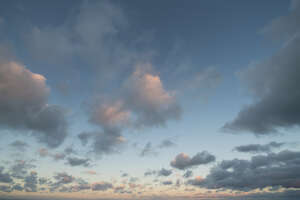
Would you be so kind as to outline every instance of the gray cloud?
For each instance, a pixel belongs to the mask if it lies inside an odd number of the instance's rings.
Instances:
[[[112,184],[107,182],[99,182],[101,183],[96,183],[92,184],[92,190],[95,191],[105,191],[109,189],[113,188]]]
[[[18,160],[16,160],[15,164],[12,165],[10,169],[11,176],[18,179],[24,179],[27,174],[29,169],[35,168],[37,166],[33,165],[30,161]]]
[[[82,145],[85,146],[86,146],[89,140],[92,136],[90,133],[87,132],[83,132],[79,134],[78,137],[80,140]]]
[[[260,153],[267,152],[267,153],[271,152],[271,150],[275,148],[279,148],[283,146],[285,143],[270,142],[270,143],[263,145],[259,144],[255,144],[243,145],[235,147],[234,150],[239,151],[237,152],[250,153]]]
[[[38,184],[37,173],[33,171],[32,171],[29,176],[26,176],[24,180],[25,184],[24,182],[24,188],[26,192],[37,192],[37,182]]]
[[[144,175],[145,176],[149,176],[157,174],[157,171],[153,170],[149,170],[145,172]]]
[[[160,176],[168,176],[172,174],[172,170],[168,170],[163,168],[161,170],[157,171],[157,175]]]
[[[24,189],[20,184],[16,184],[12,186],[12,190],[23,191]]]
[[[151,142],[148,142],[142,150],[139,155],[142,157],[147,156],[156,155],[159,153],[155,151],[154,147],[153,147]]]
[[[26,151],[27,147],[29,147],[29,145],[25,142],[19,141],[21,140],[17,140],[10,144],[10,146],[11,146],[18,150],[23,152]]]
[[[267,25],[263,28],[261,32],[265,35],[267,36],[271,36],[274,40],[282,39],[287,40],[294,37],[295,35],[300,33],[300,13],[300,5],[298,0],[292,0],[291,3],[291,7],[290,12],[289,14],[285,16],[281,16],[273,20]]]
[[[176,146],[176,145],[173,141],[169,139],[166,139],[162,141],[158,146],[160,148],[167,148]]]
[[[171,181],[163,181],[162,184],[165,185],[172,185],[174,183]]]
[[[67,163],[71,166],[81,166],[88,167],[90,165],[89,161],[91,160],[87,158],[86,159],[82,158],[72,157],[68,157],[67,159]]]
[[[212,168],[210,172],[205,179],[197,178],[189,181],[190,184],[210,189],[217,189],[222,188],[235,190],[248,191],[254,189],[262,189],[266,187],[273,187],[280,186],[284,188],[300,188],[299,180],[300,176],[300,152],[287,151],[276,153],[272,153],[265,155],[254,156],[249,160],[244,160],[236,159],[223,161],[216,166]]]
[[[193,176],[193,172],[191,170],[187,170],[183,175],[184,178],[189,178]]]
[[[4,167],[0,167],[0,182],[5,183],[11,183],[13,181],[10,175],[11,174],[5,173],[3,172],[4,168]]]
[[[299,66],[300,62],[299,52],[300,50],[299,19],[299,5],[298,7],[293,9],[289,17],[283,17],[272,23],[271,27],[267,28],[272,30],[272,32],[280,34],[284,31],[289,36],[288,40],[284,46],[276,53],[271,57],[263,62],[253,65],[239,73],[241,80],[245,82],[254,99],[253,103],[244,107],[233,121],[226,123],[223,128],[225,131],[236,132],[250,132],[259,135],[277,133],[279,128],[285,128],[296,127],[300,125],[300,102],[299,104],[300,95],[298,86],[300,83],[300,70]]]
[[[187,155],[183,153],[177,155],[174,160],[170,162],[170,165],[175,168],[182,170],[195,166],[200,165],[208,164],[214,162],[216,158],[215,157],[215,156],[211,154],[206,151],[202,151],[201,153],[197,153],[196,155],[191,158]]]
[[[15,130],[29,131],[41,142],[45,143],[50,147],[57,147],[63,142],[67,134],[67,123],[65,119],[65,112],[61,107],[54,105],[48,105],[47,101],[50,91],[46,84],[46,78],[42,75],[33,73],[20,63],[13,60],[6,60],[2,58],[0,60],[0,84],[3,85],[0,90],[0,128],[7,128]]]
[[[4,185],[0,185],[0,191],[3,192],[11,192],[12,190],[10,186]]]

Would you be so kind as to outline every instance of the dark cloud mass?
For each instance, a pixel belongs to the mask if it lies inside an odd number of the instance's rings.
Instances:
[[[67,123],[65,119],[65,112],[61,107],[53,105],[48,105],[47,101],[50,91],[46,84],[46,78],[39,74],[33,73],[20,63],[10,60],[6,60],[1,57],[0,62],[0,86],[1,84],[0,93],[0,128],[7,129],[31,131],[34,136],[38,138],[39,141],[44,143],[51,147],[57,147],[63,142],[67,134]]]
[[[196,178],[188,182],[193,185],[210,189],[217,189],[222,188],[229,189],[246,191],[254,189],[262,189],[266,187],[273,187],[280,186],[284,188],[300,188],[300,152],[287,151],[276,153],[272,153],[265,155],[254,156],[249,160],[242,160],[238,159],[230,160],[224,160],[216,166],[212,168],[210,172],[205,179]]]
[[[162,170],[157,171],[157,175],[160,176],[168,176],[172,174],[172,170],[168,170],[164,168],[160,169]]]
[[[237,152],[250,153],[260,153],[267,152],[265,153],[271,152],[271,150],[275,148],[279,148],[283,146],[285,143],[270,142],[270,143],[263,145],[259,144],[255,144],[243,145],[235,147],[234,150],[239,151]]]
[[[67,163],[71,166],[81,166],[88,167],[90,165],[89,161],[91,160],[87,158],[86,159],[84,158],[70,157],[68,158],[67,159]]]
[[[251,104],[244,107],[233,121],[226,123],[223,128],[225,131],[244,132],[250,132],[259,135],[277,133],[279,128],[283,128],[298,127],[300,124],[300,94],[299,90],[300,80],[300,56],[299,58],[300,45],[299,24],[300,18],[299,11],[300,7],[298,4],[291,12],[289,16],[279,18],[271,23],[271,25],[267,26],[265,31],[275,34],[288,36],[287,40],[281,50],[265,61],[249,67],[241,72],[240,75],[241,80],[245,82],[251,93],[254,97],[254,102]]]
[[[13,181],[10,175],[10,174],[2,172],[4,171],[4,167],[0,167],[0,182],[5,183],[11,183]]]
[[[92,186],[92,190],[95,191],[105,191],[109,189],[113,188],[112,184],[107,182],[102,182],[98,183],[94,183]]]
[[[174,160],[170,162],[170,165],[175,168],[182,170],[195,166],[207,164],[214,162],[216,158],[215,157],[215,156],[211,154],[206,151],[202,151],[201,153],[197,153],[196,155],[191,158],[187,155],[183,153],[177,155]]]

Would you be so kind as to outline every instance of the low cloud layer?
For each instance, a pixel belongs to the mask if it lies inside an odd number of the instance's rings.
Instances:
[[[210,189],[220,189],[220,188],[236,190],[247,191],[257,189],[262,189],[268,187],[275,187],[280,186],[284,188],[300,188],[299,180],[300,178],[300,152],[287,151],[276,153],[272,153],[265,155],[254,156],[249,160],[234,159],[232,160],[224,160],[216,166],[212,168],[206,178],[196,178],[189,181],[189,184]]]
[[[282,147],[285,143],[270,142],[270,143],[263,145],[259,144],[255,144],[243,145],[235,147],[234,150],[239,152],[248,153],[267,153],[271,152],[272,149],[278,148]]]
[[[186,170],[185,169],[200,165],[208,164],[214,162],[216,158],[215,157],[215,156],[205,151],[200,152],[202,153],[198,153],[194,156],[192,158],[187,155],[183,153],[177,155],[174,160],[170,162],[170,165],[175,168],[182,170]]]

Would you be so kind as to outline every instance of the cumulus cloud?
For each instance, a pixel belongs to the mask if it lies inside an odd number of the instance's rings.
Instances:
[[[268,187],[273,187],[280,186],[284,188],[300,188],[299,180],[300,176],[299,170],[300,168],[300,152],[287,151],[276,153],[271,153],[267,155],[262,155],[254,156],[249,160],[244,160],[236,159],[223,161],[211,169],[210,173],[204,179],[200,178],[193,179],[189,181],[190,184],[210,189],[217,189],[221,188],[244,191],[247,191],[255,189],[262,189]]]
[[[24,180],[25,184],[24,182],[24,188],[26,192],[37,192],[37,182],[38,184],[37,173],[33,171],[32,171],[29,176],[26,176]]]
[[[149,176],[157,174],[157,171],[153,170],[149,170],[145,172],[144,175],[145,176]]]
[[[0,182],[5,183],[11,183],[13,181],[9,173],[4,173],[3,170],[4,172],[4,167],[0,167]]]
[[[144,64],[136,67],[136,69],[127,80],[123,83],[119,93],[115,99],[103,101],[99,100],[95,103],[91,105],[90,112],[91,116],[89,121],[94,124],[99,125],[103,130],[102,134],[96,134],[101,136],[103,138],[109,140],[109,142],[105,144],[105,149],[101,151],[97,150],[94,152],[105,153],[114,152],[109,149],[112,148],[116,148],[121,143],[119,139],[122,137],[121,132],[126,128],[140,128],[149,127],[164,126],[168,120],[175,120],[180,119],[181,109],[177,103],[173,93],[165,90],[159,76],[151,72],[152,65],[148,64]],[[108,148],[108,144],[112,144],[110,148]],[[152,145],[148,143],[148,147]],[[93,145],[96,147],[99,145]]]
[[[184,178],[189,178],[193,176],[193,172],[191,170],[187,170],[183,175]]]
[[[240,72],[239,76],[245,83],[254,98],[254,102],[251,104],[244,107],[233,121],[226,123],[223,128],[225,131],[242,132],[250,132],[259,135],[277,133],[279,128],[285,128],[298,127],[300,124],[300,102],[299,104],[300,95],[298,87],[300,78],[300,67],[299,69],[300,60],[298,52],[300,51],[299,19],[297,20],[299,16],[299,5],[291,11],[291,15],[288,17],[283,17],[272,23],[271,27],[267,28],[279,34],[284,31],[288,35],[293,35],[293,37],[289,36],[288,42],[276,53],[268,59],[262,62],[255,64]]]
[[[160,176],[168,176],[172,174],[172,170],[168,170],[164,168],[160,169],[162,170],[157,171],[157,175]]]
[[[98,182],[100,183],[96,183],[92,184],[92,190],[95,191],[105,191],[114,187],[113,186],[111,183],[105,182]]]
[[[90,165],[89,161],[91,160],[87,158],[86,159],[82,158],[72,157],[68,157],[67,159],[67,163],[71,166],[81,166],[88,167]]]
[[[239,151],[237,152],[250,153],[263,153],[263,152],[267,153],[271,152],[271,150],[275,148],[279,148],[283,146],[285,143],[270,142],[270,143],[263,145],[259,144],[255,144],[243,145],[235,147],[234,150]]]
[[[186,154],[182,153],[178,154],[173,161],[170,162],[170,165],[175,168],[182,170],[195,166],[207,164],[214,162],[216,158],[215,157],[215,156],[211,154],[206,151],[202,151],[201,153],[197,153],[196,155],[191,158]]]
[[[67,123],[65,119],[65,112],[60,106],[50,105],[47,102],[50,91],[46,84],[46,78],[39,74],[33,73],[20,63],[12,60],[8,60],[1,58],[0,61],[0,122],[1,128],[7,129],[31,131],[34,136],[41,142],[46,144],[50,147],[57,147],[63,142],[67,134]]]
[[[20,160],[16,160],[14,164],[10,167],[10,172],[12,177],[19,179],[24,179],[24,178],[27,174],[29,169],[31,169],[37,167],[30,162],[31,161]]]
[[[165,185],[172,185],[174,183],[171,181],[163,181],[162,184]]]

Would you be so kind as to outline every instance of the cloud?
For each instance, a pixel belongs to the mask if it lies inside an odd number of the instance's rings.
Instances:
[[[217,189],[221,188],[234,190],[247,191],[257,189],[262,189],[268,187],[273,187],[280,186],[284,188],[300,188],[299,180],[300,176],[299,170],[300,166],[300,152],[287,151],[276,153],[271,153],[267,155],[262,155],[254,156],[249,160],[244,160],[236,159],[223,161],[211,169],[210,172],[205,179],[199,178],[193,179],[189,181],[189,184],[210,189]]]
[[[298,21],[299,14],[298,13],[299,7],[298,7],[291,11],[291,16],[286,18],[280,18],[281,23],[273,22],[272,31],[280,34],[284,32],[294,37],[289,37],[289,41],[276,53],[265,61],[255,64],[240,72],[239,76],[245,83],[250,92],[253,96],[254,100],[252,104],[246,106],[238,113],[237,117],[223,126],[223,130],[233,132],[250,132],[259,135],[278,133],[279,129],[285,128],[298,127],[300,124],[300,105],[299,101],[300,97],[298,86],[300,83],[300,67],[299,69],[300,60],[298,52],[300,51],[300,39]]]
[[[172,170],[168,170],[163,168],[161,170],[157,171],[157,175],[160,176],[168,176],[172,174]]]
[[[162,141],[158,146],[160,148],[167,148],[176,146],[176,145],[173,141],[169,139],[166,139]]]
[[[40,148],[38,151],[39,156],[42,157],[46,157],[50,154],[49,153],[48,149],[44,148]]]
[[[178,154],[173,161],[170,162],[170,165],[175,168],[182,170],[195,166],[200,165],[208,164],[214,162],[216,158],[215,157],[215,156],[211,154],[206,151],[202,151],[201,153],[197,153],[196,155],[191,158],[187,155],[183,153]]]
[[[5,173],[3,172],[4,168],[5,167],[0,167],[0,182],[3,183],[11,183],[13,181],[10,175],[11,174]]]
[[[83,132],[79,134],[78,137],[80,140],[82,145],[85,146],[86,146],[89,140],[92,136],[90,133],[87,132]]]
[[[149,170],[145,172],[144,175],[145,176],[149,176],[154,175],[158,172],[154,170]]]
[[[26,176],[24,180],[25,184],[24,182],[24,188],[26,192],[37,192],[37,184],[38,182],[37,177],[37,173],[33,171],[32,171],[29,176]]]
[[[29,145],[25,142],[19,141],[21,140],[17,140],[10,144],[10,146],[11,146],[18,150],[18,151],[22,151],[22,152],[26,151],[26,150]]]
[[[63,153],[54,153],[56,154],[52,155],[53,159],[57,161],[59,160],[63,160],[64,159],[66,155]]]
[[[264,153],[262,152],[269,153],[274,148],[279,148],[285,144],[285,143],[270,142],[270,143],[263,145],[259,144],[255,144],[243,145],[235,147],[234,150],[239,151],[237,152],[250,153]]]
[[[153,147],[151,142],[148,142],[145,146],[140,153],[141,158],[142,157],[147,156],[156,155],[159,153],[155,151],[154,147]]]
[[[149,64],[141,64],[137,66],[135,71],[124,81],[118,94],[114,98],[106,100],[102,98],[96,100],[90,107],[90,122],[99,126],[104,130],[100,133],[95,132],[96,137],[104,139],[94,141],[95,152],[99,154],[116,152],[120,144],[122,144],[122,132],[124,129],[137,128],[164,126],[168,120],[175,120],[180,119],[181,109],[177,103],[174,94],[165,90],[159,76],[152,73],[151,70],[152,66]],[[101,143],[100,148],[96,143]],[[107,140],[107,142],[102,142],[103,140]]]
[[[96,183],[92,184],[92,190],[95,191],[105,191],[109,189],[113,188],[112,184],[107,182],[98,182],[100,183]]]
[[[23,191],[24,189],[20,184],[16,184],[12,186],[12,190]]]
[[[278,17],[273,20],[267,25],[262,29],[261,33],[262,33],[267,36],[271,36],[272,39],[276,40],[280,39],[289,40],[289,39],[294,37],[295,35],[300,33],[300,13],[299,15],[300,9],[300,5],[298,0],[292,0],[291,2],[291,6],[290,13],[287,15]]]
[[[88,170],[88,171],[83,172],[90,175],[96,175],[97,173],[97,172],[92,170]]]
[[[4,185],[0,185],[0,191],[3,192],[11,192],[12,190],[10,186]]]
[[[91,160],[87,158],[86,159],[82,158],[72,157],[68,157],[67,159],[67,163],[71,166],[81,166],[88,167],[90,165],[89,161]]]
[[[187,170],[183,175],[184,178],[189,178],[193,176],[193,172],[191,170]]]
[[[171,181],[163,181],[162,184],[165,185],[172,185],[174,183]]]
[[[50,105],[47,102],[50,91],[46,84],[46,78],[39,74],[33,73],[30,71],[22,64],[12,60],[8,60],[1,58],[0,61],[0,83],[2,86],[0,89],[0,122],[1,128],[26,131],[31,131],[34,136],[41,142],[46,144],[50,147],[57,147],[63,142],[67,134],[67,123],[65,119],[65,112],[60,106]]]
[[[24,179],[27,174],[28,170],[36,167],[35,165],[31,164],[31,162],[30,161],[20,160],[16,160],[15,164],[12,165],[10,169],[11,176],[18,179]]]

